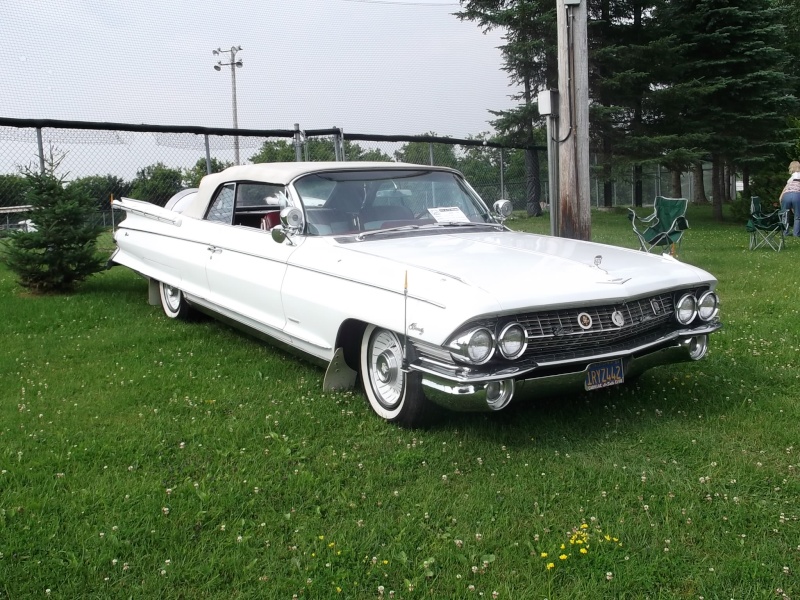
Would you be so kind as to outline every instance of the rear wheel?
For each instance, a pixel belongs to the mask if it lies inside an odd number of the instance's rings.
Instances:
[[[365,329],[362,339],[360,357],[360,368],[362,381],[369,404],[376,414],[388,421],[408,427],[422,426],[430,421],[434,415],[434,407],[425,397],[423,392],[420,372],[403,372],[403,346],[401,340],[394,332],[371,325]]]
[[[182,292],[178,289],[159,281],[159,289],[161,304],[165,314],[170,318],[182,320],[186,320],[190,317],[191,309],[184,297]]]

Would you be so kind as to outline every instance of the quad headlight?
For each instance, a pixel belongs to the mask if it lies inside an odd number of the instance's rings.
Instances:
[[[527,339],[525,329],[518,323],[509,323],[502,329],[498,339],[498,346],[501,354],[508,359],[515,359],[524,353],[527,346]]]
[[[717,318],[719,313],[720,301],[716,293],[710,290],[684,293],[675,304],[675,317],[678,322],[683,325],[688,325],[697,318],[704,322],[710,322]]]
[[[455,339],[450,345],[454,352],[454,355],[470,363],[478,365],[486,362],[493,356],[495,349],[495,341],[494,336],[490,330],[484,327],[480,327],[467,332]]]
[[[699,296],[697,305],[698,315],[701,320],[705,321],[709,321],[715,318],[719,312],[719,298],[714,292],[708,291]]]
[[[447,345],[454,359],[476,365],[480,365],[489,361],[498,351],[505,359],[514,360],[523,355],[527,348],[528,343],[526,330],[522,325],[516,322],[511,322],[502,327],[497,335],[488,326],[478,326],[463,333],[452,339]]]
[[[691,323],[697,315],[697,299],[692,293],[686,293],[678,301],[675,307],[675,315],[678,322],[683,325],[687,325]]]

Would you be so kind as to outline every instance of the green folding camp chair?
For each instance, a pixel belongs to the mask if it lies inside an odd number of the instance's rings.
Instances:
[[[663,254],[677,255],[677,250],[680,246],[684,231],[690,227],[685,215],[688,205],[688,200],[684,198],[667,198],[659,196],[655,198],[652,214],[645,218],[638,217],[633,209],[628,208],[628,217],[632,224],[633,230],[639,241],[641,250],[650,252],[655,248],[661,248]],[[641,223],[638,228],[636,222]]]
[[[751,198],[751,215],[746,225],[746,229],[750,236],[749,249],[753,250],[765,246],[769,247],[776,251],[780,251],[785,246],[785,237],[788,227],[788,211],[782,210],[776,210],[769,212],[763,211],[759,197],[755,196]]]

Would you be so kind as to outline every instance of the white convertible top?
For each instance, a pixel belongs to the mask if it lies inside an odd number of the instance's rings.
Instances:
[[[197,196],[182,213],[186,217],[202,219],[213,195],[220,185],[234,181],[246,181],[270,183],[280,185],[287,185],[297,178],[307,174],[330,171],[355,170],[421,169],[457,172],[450,168],[397,162],[380,162],[376,161],[354,162],[286,162],[262,163],[230,167],[220,172],[207,175],[201,180]]]

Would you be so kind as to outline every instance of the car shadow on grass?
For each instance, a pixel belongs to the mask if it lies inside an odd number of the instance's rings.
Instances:
[[[692,372],[692,365],[642,375],[635,381],[622,386],[589,392],[580,392],[513,402],[503,411],[483,413],[462,413],[448,412],[431,428],[437,431],[457,429],[481,438],[503,440],[502,443],[528,445],[534,440],[538,445],[544,443],[556,447],[573,445],[578,438],[584,443],[598,442],[619,435],[631,437],[660,428],[674,428],[688,419],[714,420],[739,403],[736,397],[722,396],[713,379]],[[685,389],[675,383],[688,377],[696,382],[695,388]]]

